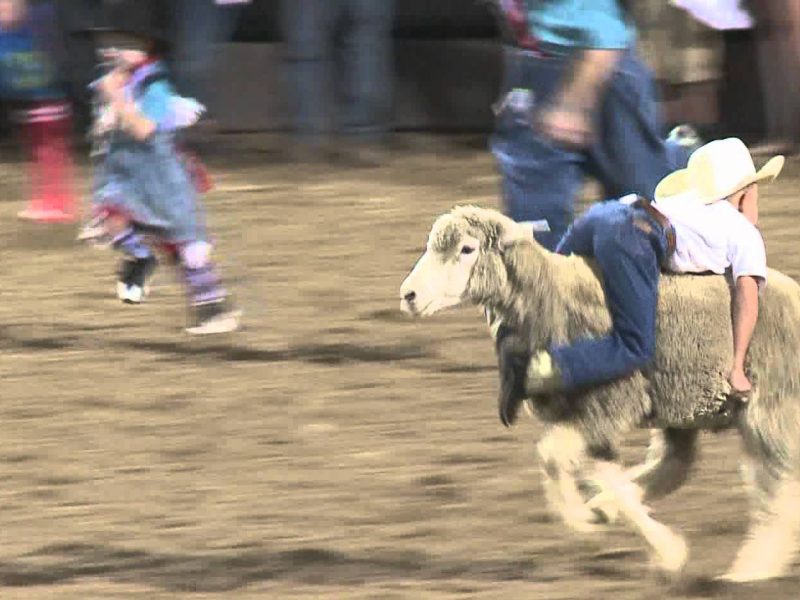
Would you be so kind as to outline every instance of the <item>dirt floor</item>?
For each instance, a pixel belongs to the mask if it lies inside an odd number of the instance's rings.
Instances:
[[[497,176],[483,140],[404,136],[389,166],[373,169],[292,168],[281,159],[274,139],[242,136],[224,140],[210,160],[218,187],[206,199],[224,277],[245,310],[246,328],[237,334],[198,341],[183,334],[184,298],[172,273],[164,267],[147,306],[122,306],[114,296],[115,255],[74,243],[75,227],[25,225],[14,217],[24,204],[22,164],[11,161],[0,166],[0,283],[0,598],[174,598],[501,599],[798,598],[800,571],[783,581],[751,586],[719,586],[710,579],[727,568],[745,532],[746,504],[738,473],[739,446],[734,434],[703,435],[701,459],[689,484],[654,507],[658,516],[687,535],[693,553],[684,580],[667,586],[649,574],[643,544],[620,526],[590,538],[573,537],[545,512],[533,447],[541,427],[527,416],[512,430],[503,429],[496,416],[496,367],[488,331],[477,308],[462,308],[424,322],[411,322],[399,313],[398,287],[420,253],[433,218],[460,202],[497,206]],[[800,278],[798,234],[800,162],[794,160],[762,200],[763,226],[772,266]],[[632,433],[623,453],[629,463],[643,458],[646,433]]]

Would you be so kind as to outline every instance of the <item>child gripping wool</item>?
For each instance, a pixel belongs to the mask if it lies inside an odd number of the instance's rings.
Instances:
[[[233,309],[211,258],[212,246],[208,238],[195,179],[185,157],[176,146],[175,135],[178,130],[196,122],[203,109],[196,101],[178,96],[171,85],[160,56],[166,45],[166,37],[158,27],[158,4],[141,0],[127,1],[121,0],[106,8],[103,23],[92,30],[102,62],[112,66],[109,72],[91,85],[100,100],[91,134],[95,140],[96,167],[93,189],[94,219],[81,235],[83,239],[103,238],[124,256],[117,286],[118,297],[124,302],[138,304],[146,297],[149,281],[158,263],[151,245],[153,241],[168,251],[181,270],[189,298],[191,322],[187,328],[188,333],[201,334],[228,332],[239,328],[240,311]]]

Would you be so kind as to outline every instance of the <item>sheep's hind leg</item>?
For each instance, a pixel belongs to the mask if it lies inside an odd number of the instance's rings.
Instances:
[[[785,448],[779,449],[770,447],[759,434],[744,424],[741,430],[746,457],[742,465],[742,472],[750,493],[751,505],[751,523],[747,539],[740,549],[728,572],[719,579],[734,582],[746,582],[770,579],[783,576],[791,565],[796,552],[797,537],[800,532],[800,483],[797,478],[796,466],[789,464],[779,456],[793,455],[793,450]]]
[[[642,486],[644,491],[643,501],[650,502],[659,499],[675,491],[685,483],[696,457],[696,443],[698,436],[698,430],[692,429],[680,429],[668,428],[663,430],[652,430],[650,444],[645,462],[641,465],[628,469],[625,474],[631,481]]]
[[[537,444],[537,449],[542,463],[543,485],[546,499],[550,510],[563,520],[571,529],[583,533],[596,531],[602,521],[598,517],[597,512],[588,507],[577,483],[582,470],[589,459],[585,440],[575,428],[560,425],[551,428]]]
[[[625,471],[625,477],[630,481],[643,487],[643,501],[650,502],[668,495],[683,485],[696,458],[696,442],[699,430],[678,429],[668,428],[663,430],[657,429],[651,430],[651,438],[646,458],[644,462]],[[617,506],[612,494],[595,483],[595,487],[600,488],[598,493],[588,501],[588,506],[599,513],[610,523],[617,519]]]

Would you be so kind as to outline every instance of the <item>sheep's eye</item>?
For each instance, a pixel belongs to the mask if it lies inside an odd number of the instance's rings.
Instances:
[[[475,250],[475,248],[466,245],[461,248],[461,254],[463,255],[467,255],[473,253]]]

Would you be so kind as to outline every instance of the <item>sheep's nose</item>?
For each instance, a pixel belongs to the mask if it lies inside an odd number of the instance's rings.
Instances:
[[[406,302],[411,303],[415,300],[416,296],[416,294],[414,291],[410,291],[405,294],[404,294],[403,298]]]

